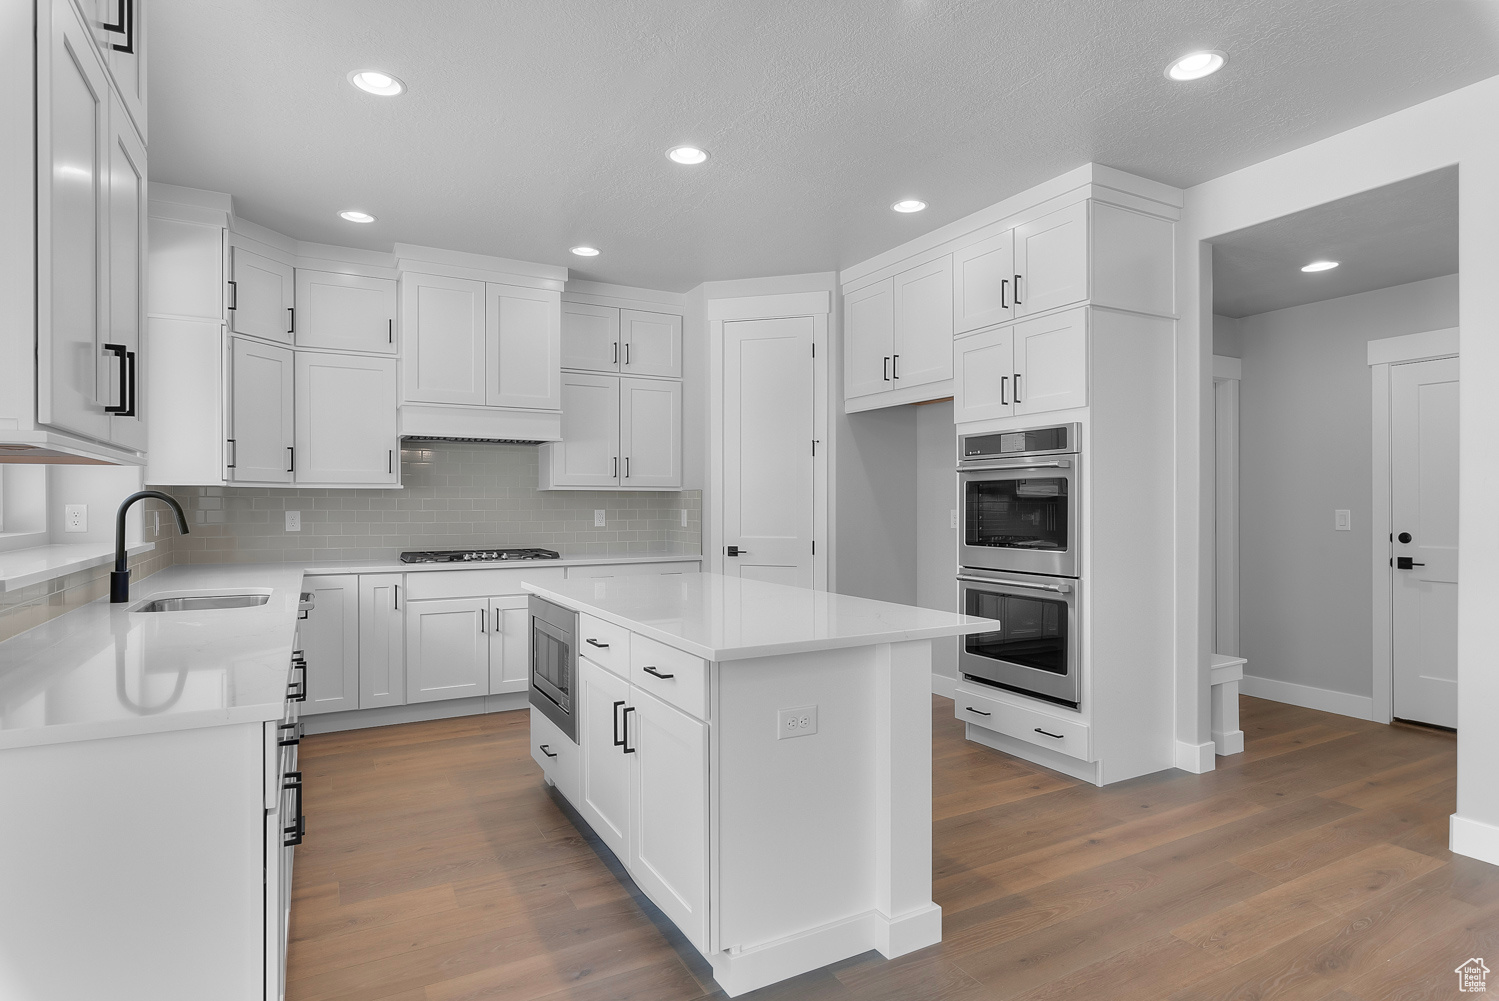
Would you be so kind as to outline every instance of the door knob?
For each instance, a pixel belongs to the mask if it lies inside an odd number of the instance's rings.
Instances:
[[[747,551],[743,550],[736,546],[728,546],[725,551],[728,556],[733,557],[750,555]]]
[[[1396,568],[1403,570],[1410,570],[1416,567],[1421,567],[1427,564],[1414,562],[1412,557],[1396,557]]]

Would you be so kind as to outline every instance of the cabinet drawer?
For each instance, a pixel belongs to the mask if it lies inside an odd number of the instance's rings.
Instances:
[[[955,715],[958,719],[1085,761],[1093,761],[1089,725],[1082,721],[1002,700],[960,683],[955,691]]]
[[[708,664],[701,659],[640,635],[632,635],[630,646],[630,679],[633,685],[669,703],[699,719],[707,720]]]
[[[578,653],[624,679],[629,679],[631,635],[625,628],[586,614],[580,614],[578,628]]]
[[[546,778],[572,804],[577,805],[580,750],[579,745],[569,740],[555,724],[535,707],[530,707],[530,744],[531,756],[542,769]]]

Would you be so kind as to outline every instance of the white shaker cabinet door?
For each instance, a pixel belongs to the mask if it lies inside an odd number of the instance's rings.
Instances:
[[[1079,308],[1019,323],[1012,327],[1014,342],[1014,414],[1019,415],[1043,413],[1086,406],[1088,397],[1087,318],[1088,308]]]
[[[625,309],[620,311],[620,333],[622,348],[620,372],[626,375],[680,378],[682,374],[682,317],[670,314]]]
[[[406,702],[412,703],[487,695],[489,686],[489,655],[488,598],[414,600],[407,605]]]
[[[1014,317],[1031,315],[1085,300],[1089,297],[1088,268],[1088,202],[1079,202],[1017,227],[1014,231],[1014,251],[1017,286],[1014,290]]]
[[[359,576],[360,592],[358,666],[359,687],[358,709],[406,704],[405,646],[403,574],[365,574]]]
[[[485,402],[492,407],[545,410],[561,410],[561,379],[560,292],[502,285],[490,283],[488,287],[486,312],[487,334],[487,385]]]
[[[394,279],[297,269],[295,298],[298,305],[296,340],[298,347],[328,348],[386,354],[395,354],[396,283]]]
[[[890,368],[895,348],[895,316],[893,279],[887,279],[850,293],[844,299],[844,330],[845,398],[863,397],[887,391],[893,387]]]
[[[636,688],[631,689],[634,710],[625,737],[635,749],[636,795],[631,855],[628,867],[637,884],[699,950],[707,953],[708,933],[707,898],[708,866],[707,844],[708,800],[707,724]]]
[[[1013,325],[990,329],[959,338],[954,343],[955,392],[954,407],[954,421],[959,424],[1012,416],[1014,403],[1014,356]]]
[[[398,480],[399,448],[397,425],[396,359],[298,350],[296,354],[296,481],[307,483],[395,484]]]
[[[497,694],[527,691],[529,687],[530,659],[529,612],[527,595],[492,597],[489,603],[489,694]]]
[[[563,368],[603,372],[618,372],[620,364],[620,309],[583,303],[563,302],[561,309],[561,364]]]
[[[240,337],[231,337],[231,377],[228,472],[230,481],[259,483],[290,482],[293,478],[294,444],[293,353],[291,349]]]
[[[676,488],[682,484],[681,464],[682,448],[681,434],[682,383],[674,381],[648,379],[620,378],[620,446],[622,466],[620,484],[627,487]]]
[[[314,607],[299,627],[299,634],[306,663],[306,700],[300,709],[303,714],[359,709],[360,580],[357,574],[308,577],[302,587],[314,596]]]
[[[896,335],[891,367],[892,387],[899,389],[947,381],[952,378],[953,304],[951,257],[943,257],[895,276],[893,282]]]
[[[563,379],[562,442],[547,446],[543,461],[550,461],[551,485],[609,487],[618,486],[621,476],[619,442],[620,390],[621,378],[614,376],[567,373]]]
[[[293,341],[295,292],[294,269],[289,265],[270,259],[231,242],[229,249],[229,296],[227,312],[231,332],[250,335],[285,343]]]
[[[116,392],[125,394],[124,407],[111,415],[110,438],[114,443],[142,452],[147,446],[145,391],[146,367],[143,336],[146,284],[147,152],[116,96],[112,95],[111,127],[107,161],[108,253],[107,340],[125,350],[121,360],[118,347],[113,362],[118,379]],[[125,368],[121,374],[118,367],[123,361]]]
[[[419,274],[405,274],[401,280],[403,402],[482,405],[486,403],[485,282]]]
[[[580,711],[581,764],[577,808],[587,822],[622,863],[629,865],[630,847],[632,785],[630,746],[624,737],[630,711],[631,688],[628,682],[584,658],[579,658],[575,709]]]
[[[956,251],[952,254],[954,331],[957,335],[1012,319],[1015,271],[1013,230],[1007,231]]]

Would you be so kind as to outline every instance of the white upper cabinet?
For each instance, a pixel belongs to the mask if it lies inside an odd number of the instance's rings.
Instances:
[[[295,296],[298,313],[295,337],[297,346],[391,354],[395,354],[396,281],[392,279],[301,269],[296,269]]]
[[[959,334],[1009,320],[1012,316],[1014,284],[1016,276],[1014,256],[1014,234],[1011,229],[952,253],[954,333]]]
[[[682,316],[637,310],[621,309],[619,319],[621,345],[620,372],[627,375],[680,378],[682,374]]]
[[[895,342],[891,368],[893,387],[897,389],[948,381],[952,376],[953,301],[951,259],[945,256],[935,261],[899,274],[893,280],[895,316]]]
[[[1014,229],[1014,257],[1017,283],[1013,289],[1016,318],[1031,315],[1086,300],[1089,296],[1088,223],[1088,202],[1080,201]]]
[[[562,368],[606,372],[617,372],[620,364],[620,312],[619,308],[583,303],[563,302],[561,308]]]
[[[681,430],[682,383],[670,380],[622,378],[620,382],[619,447],[622,458],[621,486],[644,488],[676,488],[682,485],[681,457],[682,453]]]
[[[350,483],[369,484],[398,482],[399,447],[397,419],[396,363],[394,359],[313,351],[297,351],[295,367],[295,480],[305,483]]]
[[[293,352],[288,348],[237,336],[232,337],[228,434],[228,479],[232,481],[263,483],[289,483],[293,479],[295,439],[294,435]]]
[[[82,0],[82,5],[91,22],[95,41],[122,98],[124,107],[143,140],[147,137],[146,103],[146,50],[147,40],[145,12],[146,0]]]
[[[228,261],[228,295],[227,312],[230,332],[291,344],[293,340],[295,293],[294,270],[292,266],[269,258],[235,243],[231,238]]]
[[[893,387],[890,371],[891,358],[895,351],[895,317],[893,279],[887,279],[846,295],[844,303],[844,327],[845,397],[852,398],[882,393]]]
[[[1014,401],[1013,392],[1015,372],[1013,326],[1006,325],[994,327],[957,339],[954,344],[955,389],[954,396],[954,422],[961,423],[994,419],[1012,416]]]
[[[403,401],[448,404],[484,405],[486,398],[485,351],[485,282],[420,274],[407,274],[401,278]]]
[[[108,259],[107,334],[116,359],[115,368],[119,376],[116,392],[126,396],[122,407],[111,408],[110,441],[141,452],[147,447],[147,429],[145,421],[145,362],[142,336],[145,316],[147,203],[146,149],[128,121],[123,120],[117,95],[113,97],[107,167]],[[123,372],[119,367],[123,348]]]
[[[556,410],[561,408],[561,377],[560,292],[490,283],[487,287],[486,320],[486,364],[487,372],[485,402],[488,406],[518,409]]]
[[[1014,360],[1013,400],[1015,415],[1034,414],[1086,406],[1088,399],[1088,309],[1077,308],[1015,324],[1013,328]]]
[[[621,381],[617,376],[564,373],[562,389],[562,442],[542,446],[541,464],[543,488],[566,486],[604,488],[618,486],[620,478],[620,455],[619,424]]]

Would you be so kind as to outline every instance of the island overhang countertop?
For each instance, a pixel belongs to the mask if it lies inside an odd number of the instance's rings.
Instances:
[[[663,576],[638,576],[575,580],[557,584],[523,584],[524,589],[541,598],[612,623],[710,661],[727,661],[946,637],[990,631],[996,624],[990,619],[798,587],[709,573]]]

